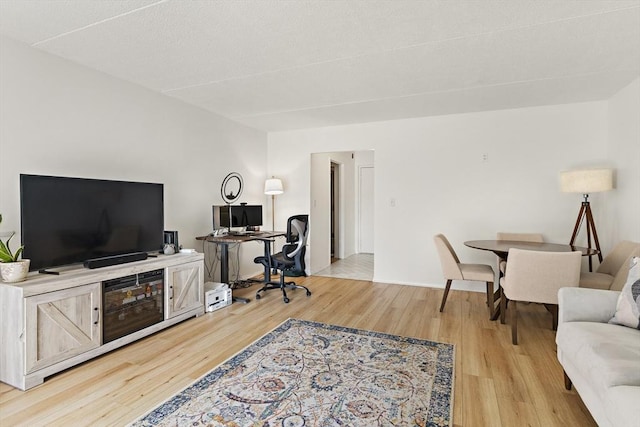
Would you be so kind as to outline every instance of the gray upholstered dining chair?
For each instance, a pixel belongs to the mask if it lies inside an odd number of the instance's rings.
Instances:
[[[494,308],[494,283],[495,273],[491,266],[483,264],[466,264],[460,263],[459,259],[454,250],[445,236],[441,234],[436,234],[434,238],[435,245],[440,259],[443,274],[446,284],[439,312],[443,312],[450,288],[453,280],[477,281],[486,282],[487,304],[489,308],[489,313],[492,317]]]
[[[599,289],[621,291],[626,281],[629,262],[633,256],[640,256],[640,244],[630,241],[620,241],[614,248],[603,260],[595,272],[583,272],[580,276],[579,287]]]
[[[518,241],[531,242],[544,243],[544,238],[542,234],[538,233],[520,233],[502,232],[498,232],[496,236],[497,240],[512,241]],[[500,272],[504,274],[506,266],[506,261],[501,259],[498,256],[498,263]]]
[[[553,329],[557,329],[558,290],[563,287],[577,287],[579,282],[581,262],[581,251],[565,252],[551,252],[526,250],[511,248],[508,254],[508,261],[504,278],[500,278],[501,292],[501,317],[504,321],[507,299],[509,300],[510,320],[512,332],[512,343],[517,345],[517,301],[530,302],[543,304],[553,314]]]

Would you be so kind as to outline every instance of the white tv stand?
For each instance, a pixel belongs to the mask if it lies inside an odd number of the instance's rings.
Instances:
[[[201,316],[204,312],[204,256],[198,253],[161,255],[141,261],[96,269],[87,269],[80,267],[61,269],[59,275],[31,273],[26,281],[18,283],[0,283],[0,380],[22,390],[26,390],[42,383],[46,377],[151,334],[194,316]],[[106,344],[102,343],[102,281],[164,268],[164,320]]]

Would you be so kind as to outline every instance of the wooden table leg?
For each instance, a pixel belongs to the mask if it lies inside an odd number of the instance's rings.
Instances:
[[[502,276],[500,269],[500,265],[501,261],[506,261],[506,259],[503,259],[500,255],[496,253],[498,257],[497,268],[495,274],[495,278],[496,290],[493,296],[493,301],[489,308],[490,308],[490,320],[495,321],[499,316],[504,324],[504,313],[502,313],[503,308],[501,300],[502,294],[502,288],[500,285],[500,280]],[[496,306],[495,301],[500,301]]]
[[[500,290],[499,290],[494,293],[494,300],[491,307],[490,308],[490,320],[494,321],[498,319],[499,316],[501,316],[501,311],[500,294]],[[495,304],[495,301],[498,301],[498,304]]]

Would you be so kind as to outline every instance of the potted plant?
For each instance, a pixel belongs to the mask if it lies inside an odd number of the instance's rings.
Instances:
[[[10,248],[10,240],[15,234],[15,232],[9,232],[7,242],[0,241],[0,275],[3,281],[8,283],[19,282],[25,280],[29,270],[30,260],[19,259],[25,246],[20,247],[13,253]],[[2,221],[2,216],[0,213],[0,224]]]

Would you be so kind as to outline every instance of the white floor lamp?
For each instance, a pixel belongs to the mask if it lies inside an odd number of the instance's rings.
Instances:
[[[591,248],[591,236],[593,235],[595,247],[598,251],[598,258],[601,263],[603,258],[601,251],[598,237],[593,216],[588,198],[590,193],[606,191],[613,189],[613,171],[610,169],[586,169],[582,170],[563,171],[560,175],[562,192],[582,193],[584,198],[574,228],[572,236],[569,244],[573,246],[581,227],[582,222],[586,220],[587,242],[589,248]],[[591,256],[589,256],[589,271],[592,271],[592,263]]]
[[[265,181],[264,192],[265,195],[270,195],[272,202],[272,231],[275,231],[275,195],[279,195],[283,193],[283,185],[281,180],[273,177]]]

